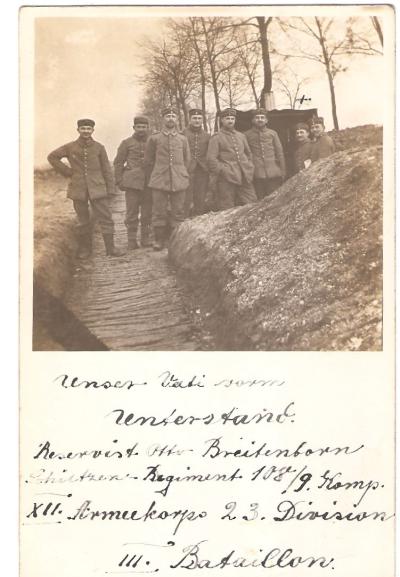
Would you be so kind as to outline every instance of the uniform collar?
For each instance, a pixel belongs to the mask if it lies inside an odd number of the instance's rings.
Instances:
[[[228,129],[224,127],[223,128],[222,126],[221,131],[227,134],[234,134],[236,131],[234,127],[232,129]]]
[[[132,137],[138,141],[141,142],[141,141],[145,141],[147,137],[147,134],[145,134],[140,136],[136,133],[133,133]]]
[[[93,138],[91,137],[90,137],[87,139],[85,139],[79,136],[77,140],[78,143],[82,146],[88,146],[93,144],[94,142]]]
[[[165,129],[163,129],[162,132],[164,135],[169,136],[169,135],[176,136],[178,133],[176,129],[174,129],[171,131],[169,131]]]
[[[199,127],[193,127],[191,124],[190,126],[189,124],[188,129],[194,133],[198,133],[202,131],[202,127],[201,126]]]

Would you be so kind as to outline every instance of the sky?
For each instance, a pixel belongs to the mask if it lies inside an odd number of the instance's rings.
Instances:
[[[37,21],[35,55],[35,166],[44,164],[49,151],[77,137],[75,121],[79,118],[92,118],[96,121],[95,138],[106,145],[109,156],[113,155],[120,140],[131,131],[132,119],[139,107],[141,95],[136,76],[141,70],[139,55],[136,43],[145,29],[146,34],[155,34],[159,29],[159,23],[155,20],[75,18],[44,18]]]
[[[35,116],[35,147],[34,160],[35,166],[46,166],[49,151],[77,137],[76,120],[83,117],[93,118],[96,122],[94,138],[105,145],[110,159],[114,159],[119,142],[131,134],[132,118],[140,111],[141,87],[136,78],[143,72],[140,43],[145,37],[162,38],[164,19],[155,17],[143,18],[54,17],[36,19],[35,34],[35,74],[34,78]],[[382,113],[385,96],[385,83],[383,58],[379,57],[360,57],[354,60],[349,71],[338,75],[335,82],[340,128],[365,124],[382,124]],[[312,79],[304,91],[313,99],[302,107],[317,107],[320,115],[324,116],[327,129],[332,128],[328,83],[322,66],[311,69]],[[297,60],[291,66],[308,67],[307,61]]]

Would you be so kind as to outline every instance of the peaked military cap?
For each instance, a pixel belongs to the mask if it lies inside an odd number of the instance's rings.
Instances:
[[[251,116],[253,117],[257,115],[263,115],[267,116],[268,114],[266,109],[262,108],[258,108],[251,111]]]
[[[295,130],[307,130],[307,132],[309,132],[309,128],[308,124],[304,123],[297,123],[295,126]]]
[[[236,110],[232,108],[226,108],[220,112],[220,117],[222,118],[228,116],[232,116],[236,117]]]
[[[202,109],[196,108],[194,108],[189,110],[189,117],[195,115],[199,115],[203,116],[203,112]]]
[[[324,121],[323,117],[318,117],[314,116],[316,117],[312,117],[311,122],[311,126],[317,124],[322,124],[324,127]]]
[[[89,126],[94,127],[96,122],[90,119],[79,119],[77,122],[77,124],[78,128],[82,126]]]
[[[149,124],[149,121],[147,117],[145,116],[135,116],[133,121],[134,125],[139,124]]]
[[[162,111],[162,116],[173,113],[173,114],[177,115],[178,113],[177,109],[175,107],[171,106],[167,107],[165,107]]]

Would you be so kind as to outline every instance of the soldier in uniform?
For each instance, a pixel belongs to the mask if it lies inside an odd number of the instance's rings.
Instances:
[[[186,190],[189,184],[188,168],[190,164],[190,152],[188,139],[177,131],[177,112],[175,108],[169,107],[162,111],[163,121],[163,127],[161,131],[150,136],[145,149],[145,161],[146,169],[150,175],[149,186],[152,190],[153,212],[153,225],[155,241],[153,246],[154,250],[161,250],[166,240],[168,223],[172,232],[178,224],[184,220],[184,205]],[[170,215],[167,214],[170,207]]]
[[[135,116],[133,124],[134,134],[122,141],[119,147],[114,161],[115,179],[117,185],[120,189],[125,191],[126,207],[126,215],[125,224],[127,228],[128,240],[128,249],[133,250],[139,248],[137,240],[137,231],[140,212],[141,247],[151,246],[150,236],[151,228],[152,197],[147,185],[144,163],[144,154],[146,143],[148,138],[149,122],[146,116]]]
[[[294,152],[293,162],[294,174],[295,174],[308,167],[311,163],[312,142],[310,141],[309,134],[310,133],[308,124],[304,123],[298,123],[295,127],[295,140],[296,140]]]
[[[331,137],[325,133],[325,129],[324,120],[322,117],[313,117],[310,128],[313,139],[312,144],[311,161],[314,162],[320,159],[327,157],[335,152],[335,146],[333,141]]]
[[[189,126],[182,132],[188,140],[191,154],[191,161],[189,167],[189,187],[187,188],[185,200],[185,218],[189,217],[191,214],[198,215],[204,214],[205,210],[205,201],[208,185],[208,170],[206,157],[210,135],[202,128],[203,120],[203,113],[201,109],[194,108],[189,111]]]
[[[259,200],[270,194],[283,183],[286,173],[285,160],[282,145],[278,135],[275,131],[267,127],[268,118],[266,110],[262,108],[252,111],[252,121],[253,127],[245,133],[248,143],[252,153],[255,170],[254,175],[254,187]]]
[[[221,127],[220,131],[213,135],[210,139],[207,156],[208,164],[211,176],[215,180],[217,208],[223,210],[236,206],[256,201],[257,199],[252,183],[254,172],[254,166],[252,160],[252,154],[245,135],[235,130],[236,110],[229,108],[220,112]]]
[[[112,170],[104,146],[92,138],[95,122],[90,119],[80,119],[77,123],[79,138],[62,146],[51,152],[48,156],[48,161],[58,173],[71,178],[69,183],[67,196],[72,200],[79,224],[79,256],[86,259],[91,253],[92,243],[89,208],[89,202],[102,231],[107,256],[120,256],[124,253],[114,247],[114,225],[109,205],[109,196],[115,192]],[[64,157],[68,160],[69,166],[62,161]]]

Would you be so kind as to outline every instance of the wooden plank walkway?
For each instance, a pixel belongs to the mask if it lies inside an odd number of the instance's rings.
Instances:
[[[174,272],[168,263],[167,250],[156,252],[151,248],[141,249],[128,252],[123,257],[106,257],[101,233],[97,229],[94,234],[93,256],[77,266],[72,285],[68,293],[65,304],[90,331],[111,350],[196,350],[200,348],[194,334],[194,328],[185,307],[182,293],[177,284]],[[125,210],[124,196],[120,194],[112,201],[112,208],[115,225],[115,244],[125,249],[127,244],[126,229],[124,224]]]

